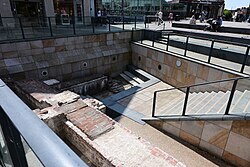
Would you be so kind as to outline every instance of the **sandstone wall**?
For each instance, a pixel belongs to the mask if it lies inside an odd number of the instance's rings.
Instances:
[[[129,42],[131,37],[131,32],[120,32],[118,33],[112,33],[93,35],[50,39],[10,43],[0,44],[0,77],[6,76],[10,75],[17,79],[33,78],[34,79],[42,79],[55,78],[61,80],[67,80],[92,74],[97,73],[109,75],[114,75],[118,74],[126,68],[126,65],[130,63],[131,59],[131,51]]]
[[[209,66],[204,63],[200,62],[199,63],[191,59],[185,58],[184,57],[169,53],[160,51],[155,49],[149,48],[136,44],[132,44],[132,64],[148,72],[162,80],[176,87],[201,83],[218,80],[234,78],[239,77],[239,75],[224,70],[218,69],[212,66],[213,65]],[[206,91],[231,90],[233,82],[226,82],[222,83],[195,87],[191,91]],[[179,67],[176,65],[178,60],[181,64]]]
[[[250,121],[243,121],[237,120],[239,121],[177,121],[179,122],[171,121],[173,122],[167,121],[149,121],[148,123],[159,129],[163,131],[171,134],[186,141],[191,144],[201,148],[215,155],[220,158],[237,166],[243,166],[245,167],[250,166],[250,156],[249,152],[250,148]]]

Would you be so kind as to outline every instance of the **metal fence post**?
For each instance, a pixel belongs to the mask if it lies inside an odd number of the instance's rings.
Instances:
[[[157,92],[154,92],[153,102],[152,111],[152,117],[155,117],[155,110],[156,102]]]
[[[123,31],[125,29],[124,24],[124,16],[122,17],[123,19]]]
[[[245,66],[247,62],[249,55],[250,44],[249,46],[248,44],[247,48],[244,58],[243,63],[241,69],[241,71],[239,72],[243,73],[244,71]]]
[[[238,80],[235,80],[233,84],[229,98],[226,109],[225,114],[226,115],[230,114],[229,113],[229,112],[231,105],[233,99],[237,84]]]
[[[184,57],[186,57],[187,50],[189,38],[189,36],[187,36],[186,41],[185,49],[184,53]]]
[[[22,23],[21,20],[21,18],[19,16],[18,18],[20,26],[23,39],[25,39],[25,36]]]
[[[144,25],[145,23],[145,29],[146,29],[147,17],[145,14]]]
[[[152,40],[153,39],[152,43],[152,47],[154,47],[155,37],[155,33],[156,32],[152,31],[152,38],[153,36]]]
[[[133,35],[134,37],[134,28],[132,28],[131,37],[132,35],[131,40],[134,41],[133,39],[134,39]]]
[[[111,27],[110,20],[111,20],[108,16],[107,19],[108,17],[109,27],[109,32],[111,32]]]
[[[95,32],[95,28],[94,21],[95,17],[91,17],[92,30],[94,34]]]
[[[53,37],[52,26],[51,25],[51,21],[50,17],[48,17],[49,25],[50,33],[51,37]]]
[[[168,33],[168,39],[167,44],[166,51],[168,51],[170,39],[170,33]]]
[[[73,28],[73,34],[76,35],[75,22],[75,18],[76,17],[72,16],[72,20]]]
[[[136,25],[137,17],[135,15],[135,28],[136,30]]]
[[[143,42],[144,30],[141,30],[140,35],[141,41],[141,45]],[[142,34],[143,32],[143,36]]]
[[[188,101],[189,94],[190,90],[190,87],[187,87],[185,99],[182,113],[182,116],[185,116],[186,109]]]
[[[208,59],[208,63],[210,63],[213,49],[214,45],[214,42],[216,41],[212,40],[210,50]]]

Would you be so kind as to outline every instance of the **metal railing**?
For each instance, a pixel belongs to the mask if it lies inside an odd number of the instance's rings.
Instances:
[[[166,92],[176,90],[186,89],[185,95],[182,112],[181,116],[185,116],[186,115],[186,111],[188,104],[189,97],[190,91],[190,89],[195,87],[202,86],[213,85],[228,82],[232,81],[233,82],[230,94],[227,102],[226,109],[224,113],[226,115],[228,115],[232,102],[237,85],[239,80],[248,79],[250,79],[249,75],[248,77],[241,77],[230,79],[219,80],[215,81],[198,84],[196,84],[174,88],[158,90],[154,92],[153,102],[152,113],[152,117],[157,117],[155,113],[157,113],[156,112],[157,94],[161,92]]]
[[[117,32],[127,30],[131,30],[132,27],[136,29],[137,28],[141,28],[145,27],[146,21],[144,16],[121,16],[109,15],[111,16],[93,17],[69,17],[65,18],[59,17],[1,17],[2,25],[0,25],[0,42],[9,41],[21,40],[42,38],[61,37],[92,34],[100,33],[113,32]]]
[[[143,40],[147,39],[152,41],[151,45],[149,44],[144,43],[146,45],[153,46],[151,47],[156,47],[155,43],[158,43],[167,46],[163,48],[162,47],[158,47],[158,49],[160,49],[177,54],[182,56],[201,61],[221,67],[228,69],[233,70],[237,72],[244,73],[245,67],[245,66],[250,64],[250,45],[239,43],[227,41],[213,39],[207,38],[188,35],[185,35],[173,33],[165,33],[165,36],[162,36],[158,38],[155,38],[155,36],[156,35],[152,35],[154,38],[146,39],[144,34],[142,31],[140,42],[143,43]],[[213,58],[217,58],[223,60],[227,60],[226,58],[222,57],[218,57],[218,52],[221,51],[228,51],[225,53],[230,53],[235,54],[228,59],[234,59],[232,60],[228,60],[236,63],[241,65],[240,69],[237,70],[233,68],[230,68],[220,63],[214,63],[210,60]],[[169,49],[171,45],[171,41],[173,43],[174,40],[170,40],[172,36],[175,36],[187,38],[183,41],[179,41],[183,44],[180,49],[183,49],[183,53],[180,53]],[[225,49],[221,48],[215,48],[216,43],[217,44],[222,45],[231,45],[233,50],[235,46],[236,47],[240,47],[245,48],[245,53],[238,53],[231,50],[230,49],[232,48],[226,47]],[[202,40],[205,42],[210,42],[209,46],[198,44],[200,43],[191,43],[190,41],[191,37],[193,39]],[[188,51],[197,53],[201,53],[203,57],[202,59],[199,59],[191,55],[187,55]],[[199,52],[194,50],[194,48],[196,46],[199,47],[205,47]],[[159,31],[155,31],[149,30],[154,34],[159,33]],[[238,50],[238,51],[242,52],[242,49]],[[205,61],[204,58],[208,58]],[[191,46],[192,44],[194,47],[193,47]],[[179,49],[177,46],[175,47]],[[141,30],[144,31],[146,30]],[[229,50],[224,50],[227,49]]]
[[[35,155],[29,160],[36,161],[40,162],[41,166],[51,167],[58,166],[62,167],[77,166],[87,166],[62,140],[42,121],[38,117],[35,113],[34,113],[6,86],[4,82],[0,78],[0,165],[5,166],[5,163],[12,164],[15,166],[26,167],[29,163],[27,155],[25,152],[22,139],[26,142]],[[2,153],[9,154],[9,158],[8,163],[4,161]],[[5,142],[4,149],[2,143]],[[7,151],[2,152],[2,149],[7,150]]]

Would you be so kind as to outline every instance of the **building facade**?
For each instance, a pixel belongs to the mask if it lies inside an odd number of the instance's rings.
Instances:
[[[68,14],[71,16],[94,16],[96,12],[97,8],[101,8],[101,0],[0,0],[0,13],[1,17],[55,17],[56,14]]]

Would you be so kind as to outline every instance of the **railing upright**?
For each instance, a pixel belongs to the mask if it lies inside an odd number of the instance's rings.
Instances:
[[[245,66],[247,62],[249,55],[250,44],[249,46],[248,44],[246,51],[242,65],[241,70],[240,72],[243,73],[244,71]]]
[[[182,116],[185,116],[185,114],[187,106],[188,100],[190,89],[190,87],[187,87],[185,99],[182,113]]]
[[[184,57],[186,57],[187,50],[189,38],[189,36],[186,37],[186,42],[184,54]]]
[[[229,98],[226,109],[225,114],[226,115],[230,114],[229,113],[229,112],[231,105],[234,95],[235,91],[237,86],[238,80],[235,80],[233,83],[233,84]]]
[[[152,117],[155,117],[155,110],[156,102],[157,92],[154,92],[153,102],[152,111]]]
[[[134,28],[132,28],[131,36],[133,36],[131,38],[133,42],[134,40]]]
[[[146,29],[147,17],[145,14],[144,25],[145,23],[145,29]]]
[[[110,21],[111,21],[110,17],[106,17],[108,18],[109,28],[109,32],[111,32],[111,26]]]
[[[215,41],[212,39],[211,44],[209,55],[208,59],[208,63],[210,63],[212,55],[214,44]]]
[[[23,39],[25,39],[25,36],[22,23],[21,20],[21,18],[19,16],[18,18],[20,26]]]
[[[94,21],[95,17],[91,17],[92,30],[94,34],[95,32],[95,28]]]
[[[75,22],[75,18],[76,17],[72,16],[72,20],[73,28],[73,34],[76,35]]]
[[[168,51],[169,47],[170,37],[170,33],[168,33],[168,37],[167,42],[166,51]]]
[[[50,33],[51,37],[53,37],[52,26],[51,25],[51,21],[50,17],[48,17],[49,25]]]
[[[152,31],[152,39],[153,39],[152,43],[152,47],[154,47],[155,39],[155,33],[156,32]]]
[[[124,20],[124,16],[122,17],[123,23],[123,31],[125,29]]]
[[[142,45],[143,41],[144,32],[145,31],[141,30],[140,34],[141,42]],[[143,36],[142,34],[143,32]]]
[[[135,30],[136,28],[137,17],[135,15]]]

